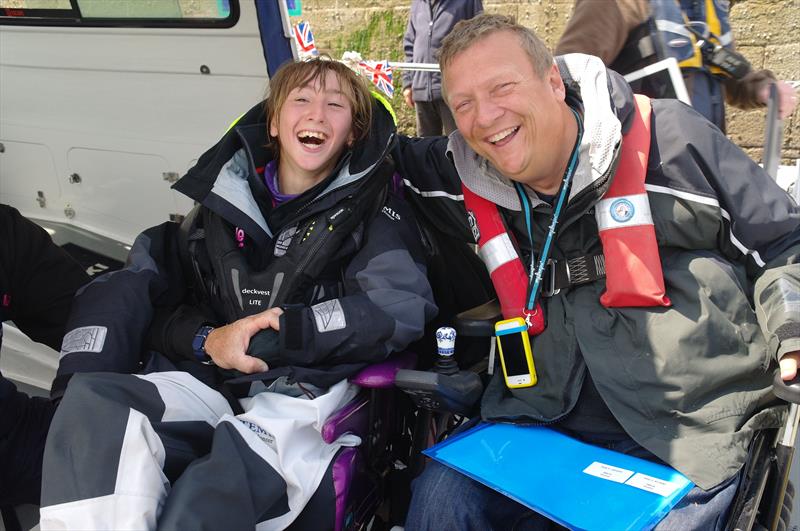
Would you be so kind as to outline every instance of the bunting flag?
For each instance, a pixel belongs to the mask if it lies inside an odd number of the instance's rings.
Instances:
[[[294,28],[294,32],[298,45],[298,50],[300,59],[305,59],[309,57],[318,56],[319,53],[315,45],[313,34],[310,25],[307,21],[300,21]]]
[[[301,16],[302,10],[302,4],[301,0],[286,0],[287,7],[289,16],[298,17],[296,16]]]
[[[377,88],[389,97],[393,97],[394,89],[392,78],[392,67],[389,66],[388,61],[369,61],[365,60],[359,62],[358,65],[361,72],[375,84]]]

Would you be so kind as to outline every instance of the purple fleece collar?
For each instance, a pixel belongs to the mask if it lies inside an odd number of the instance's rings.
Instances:
[[[296,198],[299,194],[284,194],[279,191],[279,188],[277,176],[277,160],[272,160],[265,166],[264,173],[264,180],[275,202],[276,206],[292,199]]]

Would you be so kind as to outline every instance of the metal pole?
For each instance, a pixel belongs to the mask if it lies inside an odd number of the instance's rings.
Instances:
[[[420,63],[398,62],[389,62],[388,65],[393,68],[396,68],[401,70],[424,71],[429,71],[436,72],[440,71],[438,63]]]
[[[769,88],[769,96],[766,123],[765,137],[763,159],[763,166],[768,175],[776,181],[782,144],[783,128],[779,113],[779,108],[778,93],[776,85],[772,83]]]

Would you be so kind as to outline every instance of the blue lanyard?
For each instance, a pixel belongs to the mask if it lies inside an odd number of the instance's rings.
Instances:
[[[578,128],[578,132],[569,163],[564,175],[554,212],[536,269],[534,274],[535,256],[533,249],[533,243],[530,201],[522,183],[514,182],[515,187],[520,199],[525,217],[527,231],[531,245],[531,261],[529,271],[529,290],[526,308],[529,312],[533,312],[541,283],[542,278],[560,214],[570,187],[571,180],[577,167],[579,156],[579,150],[583,132],[583,125],[575,109],[570,109],[574,114]]]

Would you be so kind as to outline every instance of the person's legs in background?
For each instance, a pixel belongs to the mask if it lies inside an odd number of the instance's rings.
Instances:
[[[440,136],[442,133],[442,122],[434,102],[418,101],[415,104],[417,131],[417,135],[421,137],[432,136]]]
[[[432,102],[436,107],[439,114],[445,136],[449,136],[457,127],[453,116],[447,104],[441,99]]]
[[[457,128],[453,117],[447,105],[441,98],[430,102],[422,101],[415,102],[417,131],[417,135],[421,137],[430,136],[441,136],[443,133],[446,137]]]

